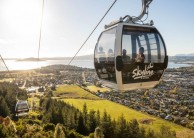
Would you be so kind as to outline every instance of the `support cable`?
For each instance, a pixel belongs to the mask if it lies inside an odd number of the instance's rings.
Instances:
[[[38,52],[38,57],[37,61],[39,64],[40,54],[41,40],[42,38],[42,27],[43,21],[44,7],[44,0],[43,0],[42,7],[41,21],[39,33],[39,39]]]
[[[81,46],[75,54],[71,59],[67,65],[70,65],[71,63],[80,51],[89,39],[94,32],[102,21],[111,9],[117,1],[118,0],[115,0],[111,5],[109,8],[100,20],[92,31],[89,35]],[[56,80],[54,84],[56,84],[56,82],[57,82],[59,78],[57,79]]]
[[[93,33],[97,28],[102,21],[108,13],[110,10],[114,5],[117,1],[118,0],[115,0],[111,5],[104,15],[98,23],[93,30],[86,39],[79,49],[73,57],[68,64],[69,66],[71,63],[80,51],[88,40],[90,38]]]
[[[9,69],[4,60],[2,56],[0,54],[1,59],[3,62],[11,78],[13,78],[13,77]]]

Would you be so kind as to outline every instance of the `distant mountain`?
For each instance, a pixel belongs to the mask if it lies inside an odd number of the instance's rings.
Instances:
[[[189,53],[191,54],[177,54],[174,56],[180,56],[182,57],[185,56],[183,57],[187,56],[194,57],[194,53]]]
[[[73,58],[71,57],[42,57],[40,58],[39,59],[39,61],[54,60],[69,60]],[[14,58],[8,58],[5,60],[9,60],[24,61],[38,61],[38,59],[38,58],[30,57],[28,58],[24,58],[20,59]],[[81,56],[77,56],[73,59],[78,60],[93,60],[94,56],[93,58],[93,55],[85,55]]]
[[[45,57],[40,59],[47,60],[69,60],[73,58],[71,57]],[[81,56],[76,56],[75,59],[78,60],[93,60],[93,55],[85,55]]]
[[[18,59],[15,61],[34,61],[32,62],[37,61],[44,61],[44,59],[40,59],[31,57],[29,58]]]

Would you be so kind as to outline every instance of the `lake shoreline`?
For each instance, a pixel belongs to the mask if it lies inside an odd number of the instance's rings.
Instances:
[[[5,60],[6,65],[8,66],[9,70],[13,71],[14,70],[27,70],[36,69],[38,68],[47,66],[52,65],[60,65],[58,64],[64,65],[68,65],[69,61],[70,60],[39,60],[39,63],[37,59],[29,60],[31,59],[26,60],[26,59],[24,60]],[[71,64],[73,66],[75,66],[85,68],[94,69],[94,65],[93,60],[73,60]],[[169,64],[168,65],[167,69],[170,69],[184,67],[189,67],[194,66],[194,63],[189,62],[189,64],[184,62],[179,62],[179,63],[171,61],[167,63]],[[5,71],[7,70],[4,64],[0,64],[0,71]]]

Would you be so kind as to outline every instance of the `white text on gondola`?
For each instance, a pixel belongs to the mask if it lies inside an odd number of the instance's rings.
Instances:
[[[137,66],[137,68],[133,70],[133,73],[132,71],[133,75],[132,77],[135,79],[149,79],[154,73],[153,69],[153,65],[151,62],[149,65],[145,65],[145,69],[143,70],[139,69],[139,66]]]

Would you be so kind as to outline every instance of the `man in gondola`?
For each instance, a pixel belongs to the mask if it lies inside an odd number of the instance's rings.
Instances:
[[[128,68],[130,61],[130,56],[127,55],[127,50],[125,49],[123,49],[122,54],[122,60],[124,65],[122,71],[122,75],[123,81],[124,83],[130,81],[128,79],[129,77]]]
[[[106,59],[106,55],[104,51],[102,46],[99,47],[98,58],[99,62],[98,73],[102,74],[106,74],[107,73],[106,68],[106,64],[107,60]]]
[[[144,49],[145,48],[141,47],[139,49],[139,54],[137,54],[137,58],[136,56],[135,60],[138,64],[139,63],[144,63],[145,58],[144,53]]]
[[[125,64],[130,62],[130,56],[127,55],[127,53],[126,49],[123,49],[123,54],[122,52],[123,56],[122,54],[122,60],[124,64]]]

